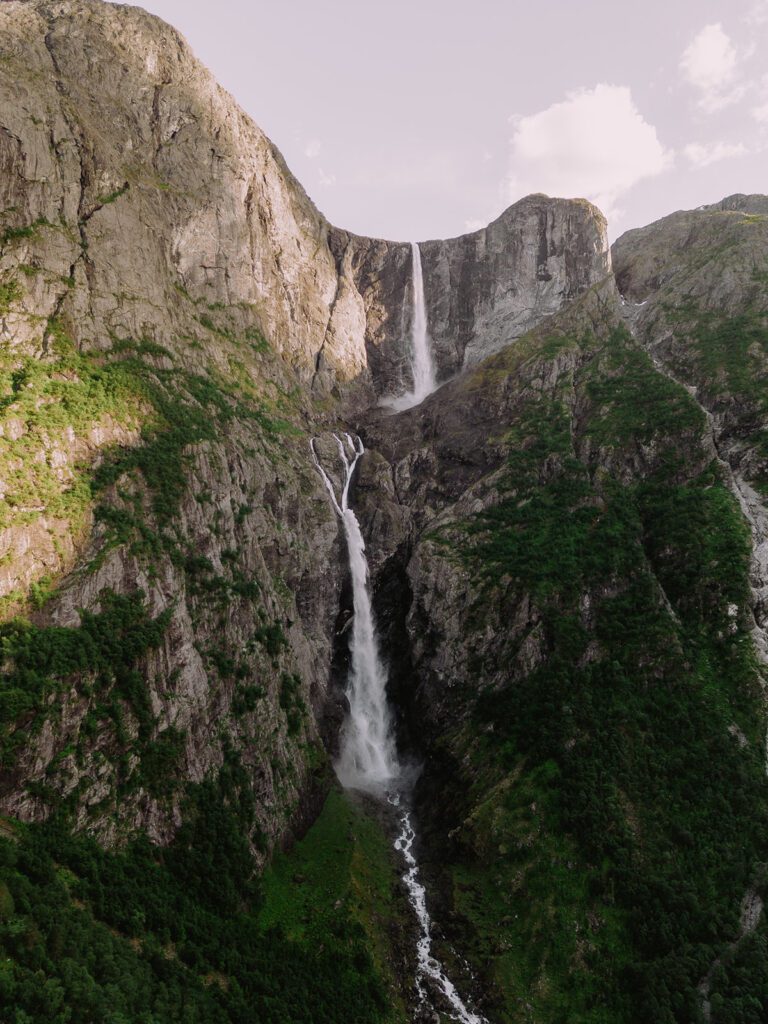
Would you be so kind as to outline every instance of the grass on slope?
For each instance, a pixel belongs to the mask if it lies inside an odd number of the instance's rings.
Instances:
[[[255,441],[277,449],[284,436],[298,431],[282,414],[291,414],[290,403],[267,400],[239,364],[227,374],[210,367],[203,374],[175,364],[171,352],[147,340],[115,339],[109,352],[80,353],[59,321],[52,319],[48,322],[49,351],[40,359],[0,345],[0,489],[0,527],[23,528],[42,518],[56,548],[61,546],[57,531],[64,530],[79,540],[92,510],[107,530],[108,543],[130,545],[134,553],[155,562],[163,550],[173,550],[179,541],[174,524],[181,499],[188,486],[188,467],[194,445],[216,441],[237,422],[248,423]],[[19,606],[26,595],[16,591],[3,597],[0,611]],[[113,484],[133,480],[141,485],[122,487],[119,506],[108,493]]]
[[[264,929],[279,927],[289,939],[308,949],[320,947],[334,934],[351,928],[370,951],[378,974],[389,982],[390,1022],[406,1021],[405,1010],[394,986],[393,945],[402,929],[403,897],[399,895],[398,876],[391,843],[379,824],[354,797],[334,789],[329,794],[321,814],[304,838],[287,853],[278,853],[262,878],[264,901],[259,920]]]
[[[130,746],[133,753],[140,754],[145,749],[155,722],[144,677],[136,668],[139,659],[162,643],[170,618],[168,611],[152,619],[144,606],[144,593],[126,596],[103,591],[100,599],[101,607],[98,612],[81,611],[81,624],[76,627],[38,627],[19,619],[0,625],[0,766],[7,771],[12,769],[19,752],[33,735],[39,733],[45,720],[59,711],[52,707],[55,695],[70,689],[76,676],[81,679],[81,693],[88,709],[80,726],[78,744],[65,753],[74,754],[81,766],[81,743],[89,741],[95,732],[101,732],[107,747],[107,737],[118,736],[128,745],[126,718],[129,712],[137,722],[137,734]],[[127,755],[120,766],[123,783],[128,784]],[[69,798],[74,799],[78,793],[70,791]]]

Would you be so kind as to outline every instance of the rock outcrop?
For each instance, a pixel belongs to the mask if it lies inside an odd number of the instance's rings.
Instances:
[[[20,259],[44,261],[46,276],[28,289],[5,330],[6,340],[43,347],[46,317],[54,313],[68,316],[79,343],[102,347],[111,333],[141,337],[178,349],[190,318],[188,301],[227,305],[243,326],[256,321],[271,343],[304,378],[311,374],[323,339],[325,363],[344,380],[357,375],[365,366],[363,349],[344,334],[338,317],[329,331],[329,310],[336,297],[339,275],[326,243],[327,226],[268,139],[214,81],[174,29],[138,8],[113,6],[86,0],[20,0],[1,7],[3,73],[0,79],[0,201],[4,214],[3,269]],[[36,224],[35,232],[22,237],[7,234]]]

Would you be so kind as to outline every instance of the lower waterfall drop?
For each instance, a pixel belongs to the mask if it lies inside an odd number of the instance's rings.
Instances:
[[[362,441],[347,434],[344,442],[334,434],[344,470],[344,479],[339,500],[337,500],[332,482],[325,472],[317,456],[314,439],[311,443],[313,457],[344,527],[353,592],[353,608],[352,637],[350,646],[351,664],[348,687],[349,713],[342,730],[340,756],[335,768],[340,781],[345,788],[356,788],[381,794],[400,774],[386,694],[387,675],[379,654],[368,587],[368,570],[364,543],[357,518],[348,503],[349,489],[356,465],[364,450]]]
[[[449,1007],[448,1016],[462,1024],[488,1024],[486,1019],[467,1008],[440,963],[432,954],[431,920],[426,903],[426,890],[420,879],[419,867],[413,852],[416,835],[403,795],[403,768],[398,759],[390,711],[386,696],[387,673],[379,652],[368,583],[368,567],[362,535],[357,517],[349,505],[349,492],[355,468],[364,451],[362,440],[345,433],[343,439],[334,434],[343,470],[343,479],[338,499],[332,481],[321,464],[314,438],[310,443],[313,459],[344,527],[353,592],[353,622],[350,648],[351,660],[348,685],[349,714],[342,729],[340,755],[334,769],[344,788],[363,790],[383,798],[396,810],[399,830],[393,846],[402,856],[406,870],[402,877],[419,927],[417,946],[416,987],[419,1006],[428,1006],[429,1000],[426,979],[441,993]]]

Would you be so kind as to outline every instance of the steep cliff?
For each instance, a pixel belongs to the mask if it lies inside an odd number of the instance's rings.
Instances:
[[[610,278],[516,343],[444,387],[417,409],[365,425],[366,443],[378,452],[362,468],[357,498],[376,563],[379,617],[393,652],[397,700],[425,757],[419,805],[451,941],[482,970],[500,1020],[670,1021],[759,1019],[764,1009],[766,921],[762,918],[766,814],[764,683],[755,653],[763,657],[764,526],[722,446],[724,437],[695,396],[654,360],[664,345],[632,317]],[[767,308],[754,287],[754,254],[768,251],[765,240],[734,223],[726,258],[711,236],[687,256],[657,237],[619,241],[613,254],[619,278],[632,257],[643,268],[655,246],[668,257],[658,276],[671,275],[684,295],[707,288],[697,275],[729,276],[728,302],[740,310]],[[764,336],[764,312],[751,335],[732,325],[728,340],[756,348]],[[721,379],[720,400],[754,421]],[[691,359],[695,335],[678,336],[678,352]],[[670,315],[670,291],[659,290],[655,312]],[[655,323],[650,299],[640,315]],[[710,228],[722,243],[723,225]]]
[[[385,365],[407,364],[409,249],[341,235],[316,211],[269,141],[214,82],[174,30],[139,10],[79,0],[3,4],[0,157],[3,363],[6,383],[1,480],[5,498],[0,584],[8,612],[21,607],[31,586],[38,606],[35,630],[54,624],[79,632],[78,609],[99,610],[106,594],[133,595],[147,617],[163,622],[163,637],[137,664],[148,685],[142,711],[123,694],[128,724],[114,722],[115,681],[85,700],[63,671],[54,696],[41,684],[34,695],[9,698],[3,807],[22,818],[41,818],[65,794],[76,804],[79,824],[113,842],[123,827],[144,827],[162,841],[178,828],[183,790],[160,797],[142,784],[140,763],[164,736],[180,779],[200,780],[222,760],[222,722],[252,769],[267,845],[279,838],[309,788],[304,743],[315,749],[327,713],[332,637],[343,577],[336,529],[308,459],[308,434],[340,400],[353,407],[394,382]],[[428,274],[453,273],[458,306],[440,313],[438,330],[458,336],[462,317],[511,319],[509,333],[542,316],[587,286],[606,263],[602,217],[588,205],[536,198],[515,206],[486,232],[428,248]],[[29,634],[12,635],[10,653],[29,642]],[[493,343],[476,327],[474,347]],[[462,365],[455,352],[444,372]]]
[[[199,781],[222,764],[227,743],[234,743],[261,798],[253,833],[265,850],[282,834],[309,790],[307,758],[298,751],[320,745],[313,715],[286,713],[284,691],[295,691],[295,708],[319,708],[325,700],[335,595],[306,592],[298,610],[295,580],[326,576],[338,563],[335,530],[305,465],[300,403],[290,398],[292,363],[310,374],[322,307],[322,260],[289,288],[273,257],[242,265],[251,245],[274,257],[283,244],[310,251],[322,223],[268,144],[214,85],[173,31],[138,11],[90,4],[11,4],[2,7],[3,373],[3,594],[9,611],[23,604],[30,583],[40,610],[33,625],[7,626],[3,806],[21,819],[40,819],[66,797],[80,825],[111,842],[137,826],[166,841],[179,826],[183,787],[174,780]],[[261,206],[246,219],[248,182],[258,175]],[[145,620],[156,625],[151,645],[133,638]],[[270,193],[292,202],[288,213],[272,211]],[[269,316],[253,309],[256,294],[266,294]],[[199,174],[201,153],[217,171]],[[164,151],[173,136],[176,156],[166,164]],[[69,572],[54,600],[49,597],[62,572]],[[289,332],[292,302],[301,326]]]
[[[604,217],[586,201],[555,200],[536,194],[514,204],[488,227],[454,239],[420,243],[430,336],[440,383],[513,341],[603,278],[611,271]],[[361,297],[365,313],[365,339],[367,358],[378,397],[396,395],[411,386],[407,344],[412,293],[410,246],[363,238],[333,229],[330,243]]]

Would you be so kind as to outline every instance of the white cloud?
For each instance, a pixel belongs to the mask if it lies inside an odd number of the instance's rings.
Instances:
[[[663,147],[653,126],[645,120],[634,105],[629,87],[599,84],[592,88],[568,93],[566,99],[535,114],[512,119],[514,128],[511,140],[509,194],[513,200],[531,192],[542,191],[552,195],[587,198],[596,203],[607,216],[617,216],[616,201],[638,181],[665,171],[673,162],[672,154]]]
[[[768,101],[767,103],[754,107],[751,112],[754,119],[760,124],[768,127]]]
[[[305,157],[314,162],[320,156],[322,149],[321,141],[315,138],[310,138],[305,142],[303,151]],[[330,187],[336,184],[337,179],[335,174],[326,172],[320,165],[316,166],[317,181],[320,187]]]
[[[747,14],[745,19],[748,24],[759,26],[768,23],[768,0],[755,0]]]
[[[719,161],[744,156],[749,152],[748,148],[742,143],[713,142],[708,144],[692,143],[685,146],[683,152],[692,165],[702,168]]]
[[[707,113],[717,111],[741,99],[746,90],[738,80],[738,73],[740,56],[735,45],[719,23],[705,25],[692,40],[682,55],[680,62],[680,69],[686,81],[699,92],[699,104]]]

